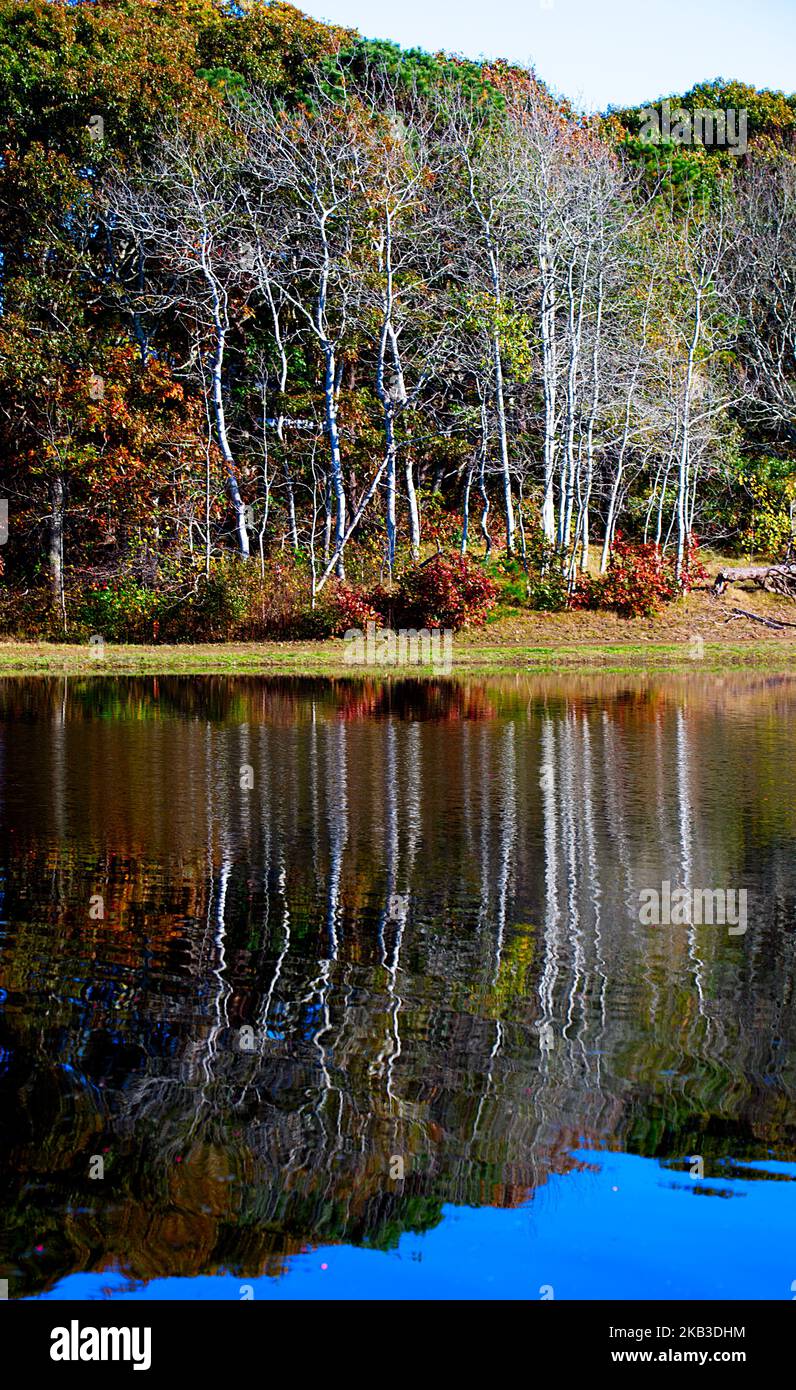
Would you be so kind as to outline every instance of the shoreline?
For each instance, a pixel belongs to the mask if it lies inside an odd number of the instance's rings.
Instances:
[[[796,673],[796,604],[760,591],[742,590],[736,595],[747,616],[740,616],[727,601],[719,601],[703,591],[690,594],[649,618],[621,618],[611,612],[510,612],[453,635],[449,662],[444,642],[436,652],[437,662],[419,661],[362,663],[352,660],[354,649],[342,637],[317,640],[245,641],[168,644],[118,644],[105,641],[102,660],[87,641],[68,643],[0,639],[0,676],[29,675],[271,675],[348,678],[442,678],[504,676],[534,672],[624,673],[670,669],[699,671],[764,670],[772,674]],[[792,625],[776,628],[764,625],[772,621]]]
[[[701,656],[692,656],[683,644],[627,643],[531,646],[468,643],[455,652],[451,665],[435,667],[430,663],[354,664],[345,662],[345,645],[340,638],[322,642],[164,646],[106,646],[104,660],[91,656],[85,647],[37,643],[0,643],[0,677],[73,675],[82,677],[168,675],[247,675],[368,679],[446,679],[500,676],[531,673],[614,674],[676,670],[678,674],[741,671],[796,676],[796,642],[704,642]]]

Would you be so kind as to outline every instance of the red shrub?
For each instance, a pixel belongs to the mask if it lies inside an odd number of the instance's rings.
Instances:
[[[609,608],[624,617],[651,617],[661,605],[690,590],[698,580],[706,578],[707,573],[697,554],[697,541],[691,537],[679,584],[676,575],[676,559],[672,552],[664,554],[656,544],[635,544],[625,541],[617,534],[606,574],[598,577],[584,576],[580,578],[571,597],[570,606],[575,609]]]
[[[329,631],[330,635],[339,636],[352,629],[364,629],[369,622],[380,622],[380,614],[374,606],[368,593],[344,581],[335,581],[328,587],[321,605],[328,617]]]
[[[483,622],[496,601],[499,586],[477,564],[465,556],[440,554],[421,565],[404,570],[399,578],[393,605],[397,622],[402,625],[422,628],[439,627],[457,630],[468,625],[477,625]]]

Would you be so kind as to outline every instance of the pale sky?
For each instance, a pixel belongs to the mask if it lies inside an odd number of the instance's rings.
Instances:
[[[293,0],[302,10],[316,18],[356,28],[367,37],[390,39],[406,47],[420,47],[432,52],[443,50],[471,57],[502,57],[534,66],[539,76],[556,91],[586,109],[635,104],[672,93],[682,93],[700,81],[721,77],[788,92],[796,90],[796,0],[663,0],[467,0],[401,0],[390,5],[367,0]]]

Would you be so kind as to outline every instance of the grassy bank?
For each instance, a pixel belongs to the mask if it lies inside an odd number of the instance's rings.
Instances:
[[[460,633],[453,638],[451,675],[505,675],[532,670],[613,671],[670,668],[722,670],[744,668],[796,673],[796,627],[771,629],[747,617],[733,615],[736,604],[765,618],[795,622],[794,606],[763,593],[743,592],[726,604],[702,594],[693,594],[651,619],[623,620],[610,613],[527,613],[499,619],[477,630]],[[0,674],[85,674],[252,673],[296,675],[429,674],[430,666],[354,666],[345,660],[350,651],[341,638],[327,641],[138,646],[105,644],[104,659],[98,661],[87,644],[0,641]]]
[[[426,664],[375,666],[346,664],[342,642],[331,641],[324,643],[160,647],[122,646],[107,649],[104,661],[93,660],[83,648],[45,644],[9,644],[0,646],[0,676],[38,675],[83,675],[250,674],[308,676],[433,676],[439,674],[466,676],[507,675],[527,671],[619,672],[673,667],[722,671],[742,668],[796,673],[796,646],[763,642],[754,647],[744,643],[707,644],[698,661],[677,645],[590,645],[553,647],[470,645],[455,652],[451,671],[441,672]]]

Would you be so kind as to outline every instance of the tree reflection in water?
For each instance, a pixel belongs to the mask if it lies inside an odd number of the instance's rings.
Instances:
[[[2,682],[2,864],[5,892],[0,957],[3,1115],[0,1160],[9,1216],[0,1262],[16,1293],[38,1292],[71,1271],[118,1267],[138,1279],[226,1270],[276,1273],[307,1244],[341,1242],[389,1248],[404,1230],[424,1231],[439,1222],[443,1203],[515,1206],[574,1163],[573,1148],[607,1147],[678,1162],[700,1153],[708,1176],[725,1157],[794,1159],[794,799],[782,776],[791,764],[795,684],[783,679],[699,676],[492,682],[338,682],[208,678],[9,680]],[[662,882],[748,888],[751,921],[745,937],[711,925],[640,926],[639,892]],[[92,1154],[105,1160],[103,1180],[89,1177]],[[103,897],[102,919],[89,915],[93,896]]]

